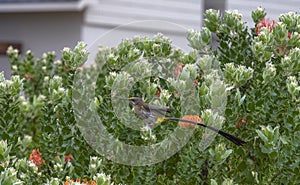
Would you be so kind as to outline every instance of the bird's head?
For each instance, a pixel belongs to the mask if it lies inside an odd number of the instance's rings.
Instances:
[[[129,99],[128,97],[128,101],[133,105],[136,105],[140,103],[143,103],[143,99],[138,97],[130,97]]]

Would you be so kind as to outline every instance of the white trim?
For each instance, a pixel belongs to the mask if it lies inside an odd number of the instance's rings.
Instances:
[[[87,3],[91,0],[81,0],[77,2],[37,2],[17,3],[0,3],[0,13],[13,13],[32,12],[53,12],[72,11],[81,11],[89,4]]]

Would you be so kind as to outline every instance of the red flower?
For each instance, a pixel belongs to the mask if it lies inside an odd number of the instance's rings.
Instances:
[[[198,79],[196,79],[193,81],[193,85],[195,85],[195,87],[198,83]]]
[[[247,121],[246,118],[242,118],[242,120],[241,121],[237,121],[235,124],[235,128],[238,128],[242,126],[246,126],[247,125]]]
[[[45,163],[45,160],[41,158],[41,154],[43,154],[38,150],[40,149],[34,149],[30,155],[29,160],[31,161],[39,168],[41,164]]]
[[[266,19],[263,19],[256,25],[255,32],[258,36],[260,33],[261,28],[264,28],[262,27],[268,28],[271,32],[272,30],[275,26],[276,25],[276,21],[274,20],[270,21],[269,19],[265,20]]]
[[[64,157],[64,161],[67,162],[71,160],[72,158],[73,160],[73,158],[72,154],[70,154]]]
[[[182,72],[183,68],[183,63],[182,65],[181,63],[177,65],[174,70],[175,77],[179,77],[177,76]]]
[[[160,86],[159,89],[156,93],[156,96],[159,97],[160,97],[161,91],[162,93],[162,88]]]
[[[260,33],[261,28],[266,27],[264,28],[268,28],[271,33],[273,29],[276,25],[276,21],[274,20],[270,21],[269,19],[265,20],[266,19],[263,19],[256,25],[255,32],[258,36]],[[286,45],[282,45],[284,46],[279,46],[276,48],[276,52],[279,54],[284,54],[286,49]],[[288,32],[287,39],[290,39],[292,37],[292,33]]]
[[[246,124],[247,122],[246,118],[243,118],[242,120],[242,124]]]

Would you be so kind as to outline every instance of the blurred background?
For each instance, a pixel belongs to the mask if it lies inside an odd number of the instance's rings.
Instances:
[[[31,50],[36,56],[41,56],[44,52],[55,51],[59,57],[60,51],[65,47],[74,47],[78,41],[84,41],[90,46],[102,35],[115,28],[134,21],[153,20],[169,21],[187,29],[200,29],[202,25],[203,14],[205,10],[210,8],[217,9],[223,12],[226,10],[236,10],[243,15],[243,20],[250,26],[254,26],[251,17],[251,12],[259,6],[266,9],[267,14],[267,18],[277,20],[280,14],[292,11],[297,12],[300,10],[300,0],[294,0],[285,1],[281,0],[186,0],[99,0],[0,0],[0,71],[4,71],[6,79],[11,74],[9,61],[6,56],[6,48],[11,45],[20,50],[23,55],[27,50]],[[183,43],[186,42],[184,29],[174,30],[174,27],[152,25],[134,26],[129,25],[118,30],[120,34],[120,38],[114,37],[102,44],[110,46],[115,44],[116,40],[134,35],[151,35],[158,32],[165,34],[174,41]]]

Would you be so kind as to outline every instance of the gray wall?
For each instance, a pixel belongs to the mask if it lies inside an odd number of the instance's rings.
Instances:
[[[81,30],[82,26],[83,14],[79,12],[39,12],[35,13],[0,13],[0,21],[1,25],[0,36],[0,41],[15,41],[19,42],[23,44],[23,53],[30,49],[37,57],[41,56],[44,52],[55,51],[58,55],[64,47],[74,47],[79,40],[81,40]],[[6,56],[0,56],[0,71],[4,70],[6,78],[10,76],[10,65]]]

